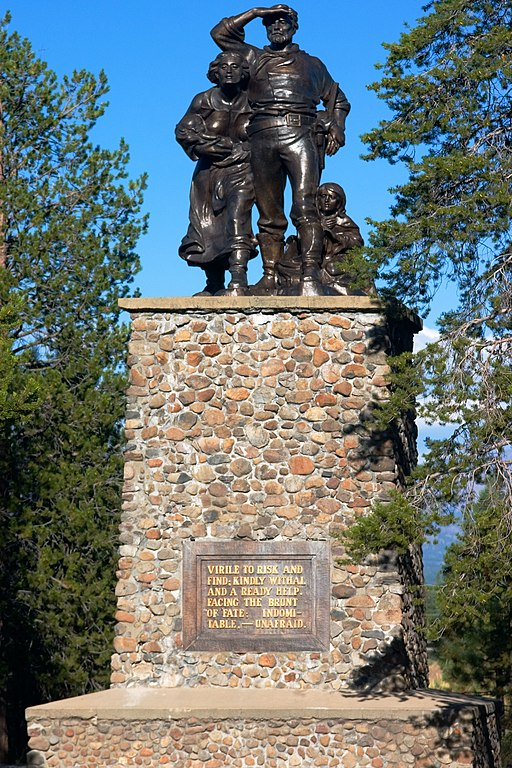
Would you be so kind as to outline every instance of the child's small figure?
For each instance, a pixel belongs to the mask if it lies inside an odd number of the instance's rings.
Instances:
[[[328,182],[319,186],[317,193],[317,205],[324,233],[322,260],[322,272],[321,279],[324,284],[328,285],[338,293],[346,295],[365,294],[366,291],[355,289],[351,284],[353,277],[346,269],[344,263],[346,254],[350,249],[364,245],[359,228],[356,224],[346,213],[346,196],[342,187],[338,183]]]

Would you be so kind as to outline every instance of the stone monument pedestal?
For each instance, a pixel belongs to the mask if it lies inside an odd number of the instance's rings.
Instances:
[[[185,768],[233,766],[389,766],[497,766],[495,711],[491,702],[417,691],[428,683],[422,613],[417,598],[422,582],[421,554],[413,550],[404,558],[380,557],[366,564],[347,563],[337,534],[401,484],[416,460],[416,432],[411,412],[380,433],[373,424],[375,407],[388,397],[388,355],[412,349],[413,333],[421,328],[417,316],[389,311],[377,298],[357,297],[126,299],[120,305],[132,312],[124,498],[119,571],[117,625],[111,691],[28,709],[31,747],[45,754],[48,766],[175,765]]]
[[[493,702],[437,692],[410,692],[397,695],[362,695],[310,689],[289,689],[163,688],[132,687],[119,688],[28,709],[32,746],[46,754],[48,766],[91,768],[99,766],[177,766],[181,768],[220,768],[224,766],[282,768],[290,766],[314,766],[418,768],[484,766],[498,766],[497,743]]]

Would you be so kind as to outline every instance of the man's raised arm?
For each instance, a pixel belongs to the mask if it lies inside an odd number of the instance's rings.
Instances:
[[[289,6],[282,4],[269,7],[258,7],[250,9],[240,14],[222,19],[210,32],[213,39],[222,50],[230,50],[245,42],[244,28],[249,22],[257,18],[262,18],[289,12],[290,10]]]

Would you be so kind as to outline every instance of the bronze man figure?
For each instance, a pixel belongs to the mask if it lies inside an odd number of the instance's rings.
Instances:
[[[276,293],[276,267],[282,258],[287,221],[284,211],[284,190],[286,179],[290,180],[292,195],[291,219],[296,228],[301,242],[302,264],[302,278],[298,291],[304,295],[321,295],[323,291],[319,276],[323,235],[316,204],[316,194],[320,179],[323,148],[331,156],[344,144],[344,120],[350,109],[349,103],[320,60],[302,51],[292,40],[298,27],[297,12],[285,5],[277,5],[270,8],[254,8],[239,15],[224,19],[211,31],[213,39],[224,50],[234,50],[242,54],[250,67],[248,98],[252,113],[248,131],[251,143],[251,155],[256,203],[259,213],[259,230],[258,239],[263,260],[264,276],[252,290],[254,294]],[[255,18],[262,18],[270,44],[260,49],[245,42],[244,27]],[[326,112],[317,112],[317,106],[322,101]],[[319,147],[318,135],[325,139],[324,147]]]
[[[228,288],[231,293],[244,294],[247,287],[247,261],[256,254],[255,241],[251,226],[251,212],[254,201],[253,181],[249,159],[249,144],[247,134],[250,110],[244,88],[249,76],[248,66],[243,57],[235,52],[220,53],[209,67],[208,78],[218,85],[197,95],[176,128],[176,138],[192,160],[198,160],[193,176],[190,195],[189,228],[179,248],[179,254],[189,265],[202,267],[206,274],[207,282],[203,293],[212,295],[224,289],[225,270],[229,268],[232,277]]]

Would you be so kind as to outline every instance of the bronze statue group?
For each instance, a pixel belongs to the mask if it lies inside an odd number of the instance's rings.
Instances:
[[[332,155],[344,144],[345,119],[351,106],[320,60],[302,51],[292,40],[298,26],[297,12],[284,4],[266,8],[255,8],[220,21],[210,33],[222,51],[210,65],[207,76],[215,86],[197,95],[176,128],[176,138],[191,159],[197,161],[191,184],[189,226],[178,253],[190,266],[200,266],[206,274],[206,286],[200,295],[296,295],[315,296],[350,293],[350,276],[344,269],[343,258],[347,251],[363,243],[358,227],[345,211],[345,193],[337,183],[319,184],[325,154]],[[255,18],[262,18],[270,44],[261,49],[245,42],[244,27]],[[247,263],[257,255],[258,245],[263,264],[263,278],[253,286],[248,286]],[[293,197],[290,218],[298,233],[284,241],[288,223],[284,211],[284,188],[289,180]],[[251,219],[254,203],[259,213],[257,237],[253,235]],[[225,279],[228,270],[231,276],[226,290]]]

